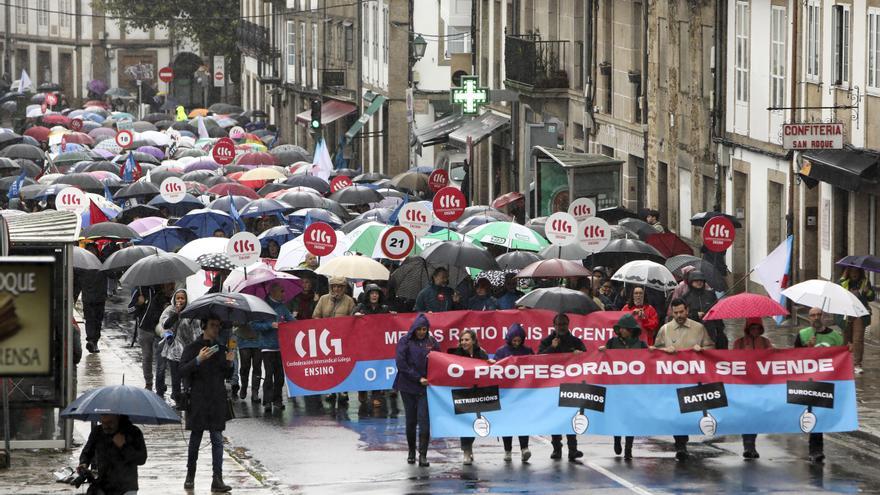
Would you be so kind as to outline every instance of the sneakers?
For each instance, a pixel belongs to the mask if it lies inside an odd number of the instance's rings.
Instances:
[[[863,372],[863,368],[860,366],[855,366],[854,369],[854,373],[857,374],[862,374]]]
[[[87,342],[86,344],[86,348],[89,353],[99,353],[100,351],[96,342]]]
[[[473,464],[473,455],[472,451],[463,451],[463,465],[464,465],[468,466]]]
[[[582,458],[584,455],[582,451],[576,450],[572,451],[570,450],[568,454],[568,461],[573,462],[580,458]]]
[[[283,401],[278,401],[274,402],[273,405],[274,408],[282,411],[285,410],[286,407]]]
[[[231,398],[235,400],[235,397],[239,395],[240,385],[234,384],[231,388]]]
[[[614,442],[613,445],[614,454],[619,456],[622,452],[621,437],[617,436],[616,435],[613,439]]]
[[[824,453],[820,452],[816,453],[811,453],[809,457],[810,462],[813,464],[822,464],[824,461],[825,457]]]
[[[504,454],[504,461],[507,462],[511,462],[512,460],[512,452],[510,451],[505,451]]]
[[[247,390],[246,388],[242,388],[240,392],[239,397],[241,400],[245,400],[247,397]]]
[[[415,450],[411,450],[408,452],[407,463],[410,464],[415,464],[416,460],[416,455]]]
[[[523,448],[521,452],[521,461],[525,463],[526,461],[527,463],[531,456],[531,451],[527,448]]]
[[[760,457],[758,452],[753,448],[752,448],[744,450],[742,456],[746,459],[757,459]]]

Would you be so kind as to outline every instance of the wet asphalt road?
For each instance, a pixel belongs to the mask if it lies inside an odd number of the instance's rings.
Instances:
[[[435,439],[429,452],[430,468],[407,465],[403,412],[399,401],[387,401],[382,408],[359,408],[357,394],[352,393],[349,407],[340,409],[324,402],[319,409],[306,409],[302,398],[286,402],[286,411],[266,414],[248,400],[236,402],[237,419],[228,423],[225,433],[230,445],[249,459],[258,472],[274,482],[281,492],[327,494],[350,493],[380,494],[407,493],[443,494],[469,493],[637,493],[641,495],[683,493],[880,493],[880,472],[876,468],[880,453],[880,444],[843,434],[826,436],[826,461],[823,467],[807,463],[807,437],[799,435],[760,436],[758,440],[759,461],[743,461],[740,437],[725,437],[707,440],[692,436],[690,461],[681,464],[673,458],[672,438],[636,438],[635,459],[627,462],[613,454],[610,437],[580,436],[579,443],[586,456],[579,462],[551,461],[549,437],[532,437],[532,458],[528,464],[521,463],[516,445],[513,462],[504,462],[500,438],[477,439],[474,449],[474,466],[462,466],[458,439]],[[120,344],[126,317],[115,310],[108,316],[107,329],[112,345]],[[874,367],[876,350],[866,353],[866,375],[880,375]]]

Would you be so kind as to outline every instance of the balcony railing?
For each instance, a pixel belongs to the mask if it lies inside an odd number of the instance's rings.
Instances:
[[[263,61],[271,60],[280,57],[280,51],[272,43],[269,31],[266,27],[258,25],[252,22],[240,19],[237,31],[238,37],[238,45],[241,51],[246,54]]]
[[[569,45],[569,41],[556,40],[552,41],[545,41],[540,39],[539,35],[507,35],[505,43],[505,65],[507,82],[533,89],[553,89],[569,87],[569,77],[566,70]]]

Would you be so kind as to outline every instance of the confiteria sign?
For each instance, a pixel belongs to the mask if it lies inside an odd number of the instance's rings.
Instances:
[[[842,149],[843,145],[843,141],[844,127],[843,123],[792,123],[790,124],[783,124],[783,147],[786,149],[801,150],[824,149]]]

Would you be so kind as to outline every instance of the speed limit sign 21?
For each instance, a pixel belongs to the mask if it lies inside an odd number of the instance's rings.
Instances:
[[[405,227],[401,226],[395,226],[386,230],[382,236],[380,245],[383,253],[388,259],[403,259],[411,252],[415,244],[415,238],[411,231]]]

